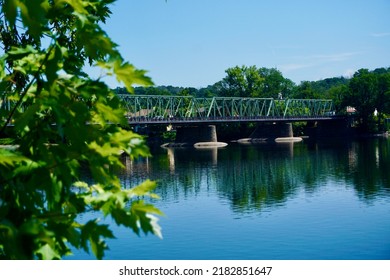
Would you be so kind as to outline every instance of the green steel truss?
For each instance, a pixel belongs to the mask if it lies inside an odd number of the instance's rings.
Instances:
[[[144,123],[159,122],[163,123],[182,122],[233,121],[288,120],[313,119],[330,119],[334,114],[334,109],[332,100],[317,99],[290,99],[256,98],[220,97],[208,98],[196,98],[189,96],[165,96],[143,95],[134,95],[127,94],[118,96],[122,100],[126,111],[126,116],[131,123]],[[4,99],[0,100],[0,109],[9,111],[15,106],[14,102]],[[20,109],[23,111],[23,105]]]
[[[333,114],[334,110],[332,100],[316,99],[290,99],[278,100],[271,98],[245,98],[225,97],[203,98],[196,98],[188,96],[163,96],[141,95],[119,95],[126,109],[126,115],[130,122],[166,122],[175,121],[179,122],[192,121],[209,121],[218,120],[222,121],[243,120],[251,120],[284,119],[289,120],[330,118]]]

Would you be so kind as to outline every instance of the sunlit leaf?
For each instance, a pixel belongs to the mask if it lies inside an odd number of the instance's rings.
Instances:
[[[10,51],[7,53],[9,57],[15,60],[19,59],[25,56],[31,54],[35,54],[39,52],[31,45],[28,45],[28,46],[20,48],[18,47],[12,47]]]
[[[131,195],[132,196],[140,196],[144,195],[149,194],[156,188],[156,182],[148,180],[146,180],[139,185],[129,190],[129,192]],[[154,198],[158,198],[158,196],[154,196]]]
[[[133,210],[140,212],[144,212],[145,214],[150,213],[148,214],[164,215],[162,211],[157,208],[153,205],[151,204],[146,204],[142,201],[139,201],[131,207],[133,207]]]
[[[159,227],[154,227],[157,225],[157,221],[155,217],[150,214],[163,215],[161,211],[150,204],[146,204],[145,205],[143,201],[138,201],[134,203],[133,203],[131,207],[131,213],[136,216],[140,226],[142,230],[145,234],[149,233],[158,234],[161,236],[161,228]]]
[[[17,147],[14,147],[10,146],[9,148],[0,148],[0,165],[7,166],[13,166],[17,163],[30,161],[29,160],[29,159],[25,157],[16,151],[13,150]]]
[[[37,255],[40,256],[40,259],[45,260],[49,260],[60,259],[61,257],[57,252],[57,251],[53,249],[50,245],[46,244],[40,248],[40,249],[36,251]]]
[[[146,71],[141,70],[137,70],[134,66],[126,62],[124,63],[119,62],[121,61],[115,61],[113,65],[114,66],[113,71],[118,81],[123,82],[126,88],[129,92],[132,92],[132,87],[134,84],[146,86],[151,85],[153,84],[150,78],[145,75]]]
[[[160,238],[161,240],[163,237],[162,233],[162,229],[161,227],[158,223],[159,219],[155,216],[154,215],[146,214],[146,217],[149,218],[149,222],[152,228],[153,232],[153,234]]]

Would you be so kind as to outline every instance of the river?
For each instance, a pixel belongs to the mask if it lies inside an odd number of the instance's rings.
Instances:
[[[138,237],[127,230],[111,225],[117,238],[108,241],[110,249],[104,259],[133,259],[146,260],[150,259],[187,260],[272,259],[276,260],[373,259],[390,259],[390,139],[368,139],[360,142],[332,143],[295,143],[247,145],[233,144],[223,148],[196,149],[192,148],[164,148],[152,149],[153,157],[132,161],[128,158],[123,159],[126,168],[120,175],[123,185],[128,188],[148,178],[159,181],[156,192],[162,199],[152,202],[166,214],[160,219],[163,235],[163,240],[151,235]],[[83,252],[77,252],[69,259],[93,259],[94,257]]]

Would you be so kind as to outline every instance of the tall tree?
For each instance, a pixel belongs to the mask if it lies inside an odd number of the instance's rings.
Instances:
[[[259,97],[261,94],[264,78],[263,79],[255,66],[246,67],[248,66],[237,66],[232,68],[229,68],[225,71],[227,75],[222,80],[217,86],[219,92],[218,96],[235,97]]]
[[[325,96],[322,98],[332,99],[334,104],[336,113],[341,113],[345,111],[344,100],[345,96],[347,96],[349,90],[348,85],[342,84],[334,86],[333,86],[328,89]]]
[[[349,84],[349,91],[344,100],[345,104],[349,106],[355,107],[356,110],[359,117],[360,126],[364,131],[368,131],[373,120],[374,112],[378,104],[378,76],[374,73],[370,72],[366,69],[359,69],[354,75],[351,80]]]
[[[284,78],[281,72],[275,68],[267,68],[263,67],[258,70],[260,76],[264,78],[261,97],[280,98],[286,98],[293,95],[295,88],[295,84],[291,80]]]
[[[381,130],[383,128],[382,125],[383,117],[387,115],[390,115],[390,72],[385,72],[378,75],[378,88],[377,95],[376,106],[378,117],[378,126]]]
[[[303,81],[297,88],[296,92],[295,92],[293,97],[296,98],[309,99],[313,99],[320,98],[318,91],[316,91],[313,87],[313,86],[312,82],[307,81]]]
[[[115,76],[131,93],[133,84],[150,85],[151,81],[145,74],[123,59],[115,44],[101,27],[100,23],[105,21],[110,14],[109,6],[115,0],[0,0],[0,44],[4,54],[0,58],[0,89],[3,101],[0,108],[0,131],[3,135],[11,129],[17,145],[10,150],[0,146],[0,259],[57,259],[71,253],[72,248],[90,251],[98,258],[102,258],[107,247],[105,240],[114,236],[108,226],[95,219],[81,223],[78,217],[87,211],[99,211],[105,216],[109,215],[118,224],[129,228],[137,234],[150,232],[159,235],[160,231],[154,215],[162,213],[152,205],[145,203],[139,196],[154,196],[151,192],[156,184],[147,181],[131,189],[122,189],[121,183],[113,170],[123,167],[119,154],[123,151],[132,157],[147,156],[149,152],[142,137],[132,132],[121,129],[119,124],[125,124],[124,111],[119,100],[101,79],[91,79],[81,68],[87,63],[104,70],[106,75]],[[84,181],[80,167],[87,168],[93,179],[91,183]]]

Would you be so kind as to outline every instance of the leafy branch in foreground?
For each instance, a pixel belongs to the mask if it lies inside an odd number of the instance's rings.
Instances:
[[[82,69],[86,63],[104,70],[106,74],[114,76],[131,92],[133,84],[148,85],[152,83],[142,70],[137,69],[122,58],[116,46],[100,26],[110,14],[109,6],[115,0],[0,0],[0,46],[4,52],[0,59],[0,136],[11,134],[18,146],[0,148],[0,259],[58,259],[71,253],[71,247],[87,251],[91,250],[97,258],[102,259],[107,246],[105,239],[115,237],[108,226],[95,219],[82,223],[78,219],[79,215],[88,211],[101,211],[103,216],[111,216],[116,223],[129,228],[137,234],[152,233],[161,236],[161,232],[156,216],[163,214],[152,205],[144,202],[141,197],[158,198],[153,192],[156,183],[147,181],[132,189],[122,189],[120,181],[113,170],[124,167],[119,156],[123,151],[132,157],[149,156],[149,151],[142,137],[120,127],[125,124],[124,112],[120,101],[101,79],[91,79]],[[92,184],[84,182],[81,172],[87,168],[94,179]]]

